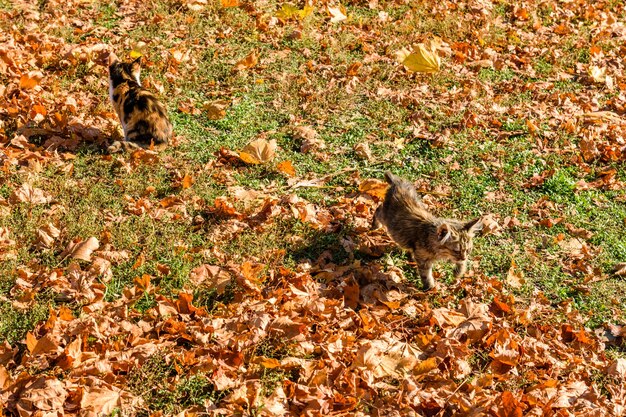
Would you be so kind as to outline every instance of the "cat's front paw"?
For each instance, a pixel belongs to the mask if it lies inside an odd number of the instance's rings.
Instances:
[[[108,145],[107,151],[111,154],[122,152],[123,149],[122,142],[118,141],[114,141],[109,147]]]
[[[114,141],[107,149],[109,153],[113,154],[114,153],[126,152],[133,151],[139,149],[141,149],[141,147],[134,143],[126,141]]]

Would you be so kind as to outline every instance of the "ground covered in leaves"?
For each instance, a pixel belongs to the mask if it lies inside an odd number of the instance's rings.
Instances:
[[[0,0],[0,414],[11,416],[201,416],[483,416],[626,416],[626,240],[626,144],[625,9],[622,1],[389,1],[385,0],[299,3],[196,0],[171,1]],[[447,264],[436,266],[437,291],[422,293],[412,262],[380,232],[369,231],[372,215],[384,192],[385,169],[414,181],[426,204],[439,215],[463,218],[492,214],[484,234],[476,239],[471,271],[456,282]],[[143,56],[143,85],[160,94],[174,121],[176,137],[165,152],[139,151],[109,155],[106,146],[121,135],[119,123],[108,100],[106,61],[110,50],[126,58]]]

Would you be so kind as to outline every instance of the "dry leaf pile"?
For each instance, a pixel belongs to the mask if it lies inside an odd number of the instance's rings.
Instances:
[[[556,305],[537,288],[524,300],[515,295],[529,280],[515,260],[500,279],[476,269],[461,281],[442,286],[437,296],[416,291],[403,270],[378,259],[394,247],[383,235],[368,232],[373,213],[387,185],[349,168],[317,177],[282,156],[276,140],[263,134],[237,149],[223,149],[199,172],[186,173],[164,156],[141,149],[120,157],[102,156],[124,174],[164,165],[171,176],[173,195],[149,186],[141,194],[120,193],[123,215],[102,212],[103,230],[95,236],[67,236],[64,226],[49,220],[33,231],[32,243],[16,240],[17,225],[0,226],[0,262],[17,262],[21,251],[55,255],[58,263],[50,264],[38,258],[17,266],[14,281],[1,300],[16,309],[31,308],[39,294],[50,294],[54,302],[48,317],[18,342],[0,344],[0,414],[10,416],[61,416],[150,415],[151,399],[171,394],[182,409],[156,411],[151,415],[210,416],[252,415],[261,416],[626,416],[626,325],[607,324],[592,332],[571,300]],[[595,43],[626,40],[623,5],[619,16],[604,2],[547,2],[554,7],[546,19],[535,1],[505,7],[506,19],[491,16],[502,1],[426,2],[433,16],[457,12],[473,23],[472,40],[460,41],[419,35],[389,42],[376,34],[386,30],[412,34],[413,28],[387,13],[383,2],[367,2],[376,19],[365,23],[350,12],[357,2],[285,3],[185,0],[170,9],[192,23],[212,7],[246,12],[260,40],[279,51],[245,50],[225,63],[229,77],[248,77],[279,90],[288,77],[299,80],[302,111],[312,120],[292,116],[288,134],[297,142],[296,151],[326,162],[337,152],[317,131],[337,109],[317,110],[330,89],[406,108],[411,139],[460,153],[451,137],[454,131],[476,128],[501,141],[520,133],[503,127],[516,121],[532,140],[534,153],[565,155],[580,175],[572,190],[623,190],[617,165],[626,162],[624,48],[599,48]],[[223,40],[233,37],[234,28],[223,26],[201,42],[186,41],[186,27],[167,34],[167,45],[148,45],[150,39],[134,43],[125,36],[148,21],[158,23],[168,18],[145,2],[117,1],[115,30],[94,23],[101,17],[88,2],[50,0],[46,2],[13,1],[8,9],[0,2],[0,45],[0,171],[7,184],[0,184],[0,219],[25,206],[29,214],[43,211],[51,218],[66,210],[39,174],[52,169],[76,185],[77,198],[93,184],[73,177],[76,150],[86,143],[103,148],[120,126],[106,99],[105,61],[112,45],[130,50],[130,56],[142,56],[171,83],[167,88],[149,76],[145,84],[171,96],[181,96],[180,80],[194,75],[207,48],[218,61]],[[106,297],[116,266],[132,261],[135,271],[145,262],[143,253],[136,257],[112,243],[110,230],[126,219],[154,221],[155,228],[179,222],[208,238],[210,249],[168,242],[172,252],[200,257],[182,290],[166,297],[162,277],[171,273],[170,266],[158,265],[155,275],[139,273],[114,301]],[[565,273],[582,277],[581,292],[603,277],[594,262],[600,250],[590,242],[594,233],[569,223],[559,204],[543,198],[528,205],[528,220],[523,223],[513,215],[487,223],[487,234],[500,235],[522,227],[566,228],[554,239]],[[329,249],[316,258],[285,266],[283,249],[263,256],[230,256],[220,248],[245,232],[260,232],[286,221],[298,221],[322,235],[338,232],[348,260],[337,262]],[[294,53],[311,54],[307,48],[285,48],[283,42],[300,40],[305,30],[329,48],[340,31],[352,33],[364,58],[341,66],[331,66],[329,57],[305,62],[297,76],[262,72],[273,62]],[[581,32],[574,15],[595,22],[579,37],[589,55],[588,63],[577,63],[572,72],[558,72],[548,81],[536,81],[535,59],[557,62],[565,37]],[[203,102],[184,96],[175,106],[178,113],[220,122],[232,112],[242,93],[224,88]],[[340,190],[331,201],[316,204],[294,193],[298,189],[327,187],[335,174],[347,174],[351,192]],[[259,166],[266,167],[287,183],[253,190],[235,184],[234,175]],[[448,115],[461,115],[458,123],[439,132],[430,132],[427,116],[410,114],[421,106],[444,109]],[[483,69],[526,75],[529,82],[507,81],[496,85],[475,80]],[[211,200],[193,194],[204,174],[227,191]],[[486,151],[480,166],[495,167],[494,179],[504,191],[508,174],[501,169],[502,157]],[[449,188],[431,188],[425,180],[417,187],[429,193],[423,201],[436,211],[446,205],[435,197],[450,195]],[[530,191],[541,187],[557,173],[547,162],[523,186]],[[376,148],[365,142],[347,147],[361,162],[376,162]],[[453,73],[460,80],[451,88],[430,87],[423,79]],[[208,309],[195,294],[200,289],[213,289],[221,300]],[[554,88],[575,79],[591,89],[578,94]],[[514,104],[503,97],[522,92],[531,100]],[[505,200],[503,191],[487,191],[486,201]],[[321,88],[310,84],[312,73],[330,81]],[[398,85],[371,81],[376,78],[409,80]],[[407,141],[389,134],[391,143],[400,150]],[[615,265],[615,276],[626,275],[624,262]],[[191,378],[203,387],[199,392],[185,386]],[[487,39],[493,24],[502,38]],[[63,75],[79,78],[81,83],[63,83]],[[158,381],[148,379],[154,368],[162,370]],[[573,139],[563,141],[556,131],[566,131]],[[588,92],[607,91],[602,101]],[[531,36],[537,46],[519,46]],[[158,51],[158,59],[147,56],[147,50]],[[149,298],[155,304],[138,309]]]

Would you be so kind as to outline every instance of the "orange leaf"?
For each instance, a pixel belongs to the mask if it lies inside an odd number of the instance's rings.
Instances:
[[[418,375],[426,373],[438,367],[438,362],[436,357],[431,357],[419,363],[413,368],[413,372]]]
[[[135,277],[134,279],[134,283],[138,288],[143,290],[146,291],[150,288],[151,276],[146,274],[144,274],[140,277]]]
[[[236,63],[234,69],[232,70],[236,71],[240,71],[242,70],[251,68],[255,66],[258,62],[258,57],[255,51],[252,51],[251,53],[241,60]]]
[[[296,175],[296,172],[294,167],[291,161],[287,160],[278,163],[277,165],[277,169],[288,176],[292,177]]]
[[[183,190],[184,189],[186,189],[191,187],[191,186],[194,182],[193,178],[189,175],[187,174],[186,173],[181,182]]]
[[[388,184],[385,182],[375,179],[366,179],[359,184],[359,191],[363,193],[369,194],[369,195],[378,199],[379,200],[383,200],[385,196],[387,190]]]
[[[497,417],[523,417],[523,411],[519,402],[515,398],[511,392],[505,391],[500,398],[501,402],[498,412],[496,413]]]
[[[31,89],[35,87],[39,84],[39,78],[35,77],[31,78],[30,74],[24,74],[20,77],[20,81],[19,85],[21,89]]]
[[[238,7],[239,5],[239,1],[237,0],[221,0],[221,3],[222,7],[226,8],[233,7]]]
[[[142,266],[145,262],[145,256],[142,251],[137,258],[135,262],[132,267],[133,269],[137,269]]]
[[[35,336],[30,332],[28,332],[26,336],[26,343],[28,350],[32,353],[34,350],[37,344],[37,340]]]

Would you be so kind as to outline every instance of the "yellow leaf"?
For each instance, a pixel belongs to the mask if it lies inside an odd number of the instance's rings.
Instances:
[[[310,15],[313,11],[313,7],[309,5],[305,6],[302,10],[299,9],[295,6],[291,4],[283,4],[282,8],[276,12],[276,17],[282,20],[287,20],[293,18],[301,20],[305,18]]]
[[[277,145],[275,140],[268,141],[264,139],[258,139],[249,143],[240,153],[240,158],[245,162],[251,164],[263,164],[273,159],[275,155],[275,150]]]
[[[294,167],[291,161],[287,160],[281,162],[277,165],[277,169],[281,172],[291,177],[295,176],[296,172]]]
[[[131,59],[135,59],[140,57],[144,55],[144,53],[146,46],[147,46],[145,42],[141,41],[138,41],[133,47],[129,55]]]
[[[397,60],[408,68],[409,70],[417,72],[432,73],[440,71],[441,61],[435,49],[434,45],[425,46],[424,42],[413,46],[412,50],[404,48],[396,52]]]

